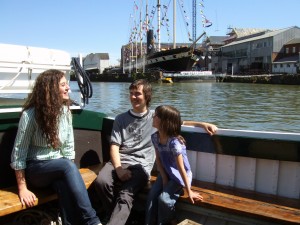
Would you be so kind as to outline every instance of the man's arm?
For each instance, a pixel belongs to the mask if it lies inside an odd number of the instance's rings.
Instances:
[[[115,169],[119,167],[121,167],[120,157],[119,152],[119,146],[114,144],[111,144],[110,149],[110,153],[111,161]]]
[[[127,169],[123,169],[121,163],[119,151],[120,147],[118,145],[112,144],[111,145],[110,150],[110,154],[112,165],[113,165],[120,180],[125,181],[131,178],[131,171]]]

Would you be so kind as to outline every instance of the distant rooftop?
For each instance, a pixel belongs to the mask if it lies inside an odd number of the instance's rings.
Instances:
[[[211,46],[212,45],[224,45],[224,40],[225,40],[229,37],[227,36],[209,36],[208,38],[207,36],[206,42],[209,42]]]
[[[300,38],[296,38],[294,39],[293,39],[285,44],[285,45],[298,44],[300,43]]]
[[[246,36],[252,35],[258,33],[264,32],[266,31],[270,31],[269,29],[261,28],[228,28],[232,30],[226,34],[232,36],[232,35],[236,35],[237,38],[240,38]]]

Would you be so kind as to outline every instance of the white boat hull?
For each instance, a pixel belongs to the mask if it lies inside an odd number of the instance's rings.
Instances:
[[[44,71],[48,69],[57,69],[66,72],[67,76],[69,75],[71,58],[69,53],[59,50],[50,49],[6,44],[0,44],[0,93],[30,93],[37,75]]]

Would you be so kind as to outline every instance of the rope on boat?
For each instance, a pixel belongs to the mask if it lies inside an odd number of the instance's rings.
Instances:
[[[83,106],[89,103],[88,99],[92,97],[93,93],[92,85],[87,72],[83,69],[79,62],[79,59],[74,57],[72,59],[72,64],[74,69],[74,73],[81,93],[82,103],[83,101]]]
[[[22,65],[19,69],[18,73],[10,80],[5,84],[1,86],[0,85],[0,90],[4,88],[12,85],[21,73],[24,67]],[[22,61],[22,64],[26,63],[30,63],[29,62],[25,61]],[[31,69],[30,72],[31,74]]]

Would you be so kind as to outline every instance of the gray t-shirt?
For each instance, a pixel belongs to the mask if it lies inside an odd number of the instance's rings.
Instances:
[[[116,117],[113,126],[111,137],[111,144],[115,144],[121,147],[119,149],[121,164],[125,163],[132,165],[142,165],[146,172],[149,176],[153,167],[155,159],[155,152],[151,140],[151,134],[157,130],[151,126],[152,124],[154,111],[148,109],[148,112],[141,117],[133,115],[130,111],[120,114]]]

